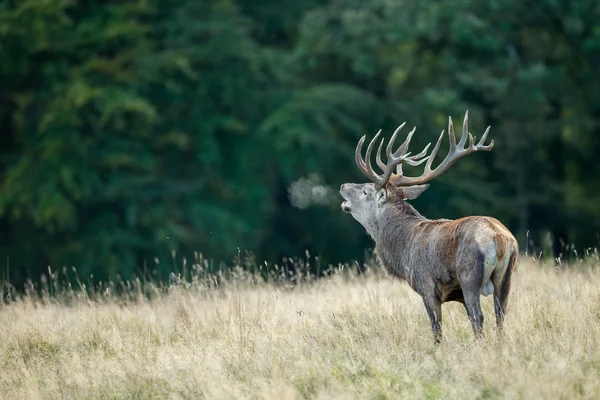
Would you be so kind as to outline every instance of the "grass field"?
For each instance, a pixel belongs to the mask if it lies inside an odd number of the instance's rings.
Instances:
[[[444,343],[437,348],[433,343],[429,322],[420,299],[406,284],[394,281],[374,271],[358,276],[348,272],[296,286],[252,283],[252,279],[231,280],[218,290],[201,283],[172,285],[167,295],[131,301],[108,295],[92,301],[77,291],[57,297],[24,297],[0,308],[0,399],[75,398],[79,399],[156,398],[183,399],[295,399],[299,398],[344,399],[424,398],[429,399],[600,399],[600,272],[595,270],[600,263],[591,256],[590,260],[559,271],[522,259],[515,274],[504,339],[496,337],[492,298],[483,298],[486,339],[476,342],[462,305],[453,303],[444,305]]]

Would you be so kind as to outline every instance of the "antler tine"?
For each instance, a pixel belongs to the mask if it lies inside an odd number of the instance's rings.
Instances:
[[[429,156],[425,157],[426,154],[431,144],[430,142],[420,153],[411,157],[407,157],[404,161],[405,164],[412,166],[417,166],[428,160],[430,158]]]
[[[380,144],[377,151],[376,158],[376,162],[378,166],[381,170],[382,172],[385,170],[386,166],[382,161],[381,158],[381,152],[385,139],[383,139],[380,143]]]
[[[480,147],[482,151],[483,150],[488,151],[492,149],[494,144],[494,140],[491,141],[489,145],[485,146],[483,144],[485,143],[485,139],[486,140],[491,127],[489,126],[488,126],[477,145],[477,147]]]
[[[407,148],[408,150],[408,145],[416,129],[416,126],[410,131],[402,145],[395,151],[397,152],[392,153],[392,144],[396,137],[397,132],[407,123],[405,121],[394,133],[392,140],[388,145],[387,149],[387,153],[388,159],[393,159],[396,157],[404,155],[405,160],[410,153],[406,153]],[[400,176],[403,174],[402,167],[402,162],[399,162],[396,166],[396,172],[395,176]],[[394,175],[391,176],[394,177]]]
[[[453,118],[449,117],[448,130],[449,141],[450,147],[450,152],[453,152],[456,148],[456,140],[452,119]]]
[[[389,157],[406,157],[411,154],[409,153],[411,152],[407,152],[410,142],[416,130],[416,126],[408,133],[407,137],[400,147],[392,154],[391,151],[388,154]],[[390,150],[389,147],[388,150]]]
[[[394,144],[398,134],[403,127],[405,126],[406,122],[404,122],[395,130],[386,148],[386,156],[389,163],[392,158],[392,156],[391,158],[393,143]],[[379,147],[377,156],[377,160],[376,160],[379,167],[381,168],[382,172],[385,172],[386,168],[386,164],[381,161],[380,155],[380,151],[382,147],[383,143],[383,139]]]
[[[431,144],[430,143],[418,154],[408,158],[409,153],[403,154],[407,149],[410,141],[416,129],[416,127],[410,132],[406,140],[396,152],[392,153],[393,145],[399,131],[405,124],[404,123],[398,127],[394,133],[387,146],[386,151],[388,159],[394,159],[402,155],[403,163],[413,166],[417,166],[426,161],[430,157],[425,157],[427,151]],[[381,141],[377,152],[376,163],[383,172],[386,168],[386,164],[381,161],[381,152],[384,140]],[[402,163],[400,163],[396,166],[397,170],[396,175],[402,175]]]
[[[403,159],[402,163],[399,163],[396,168],[396,174],[391,176],[394,180],[403,175],[403,171],[402,167],[403,163],[412,166],[417,166],[428,160],[429,156],[425,157],[426,154],[431,144],[430,142],[420,153],[411,157],[406,157],[411,153],[406,153]],[[416,128],[415,127],[411,132],[413,134]]]
[[[378,139],[382,131],[381,132],[381,128],[378,132],[368,145],[365,157],[365,164],[369,175],[377,176],[377,175],[373,169],[371,163],[371,156],[374,144]]]
[[[397,136],[400,131],[406,124],[406,122],[403,122],[394,132],[386,148],[386,154],[388,158],[392,156],[392,148]],[[410,136],[414,133],[414,128],[413,131],[409,132],[409,134],[407,140],[410,140]],[[401,144],[401,148],[404,144],[404,142],[402,146]]]
[[[425,172],[431,172],[431,168],[433,161],[437,154],[439,150],[445,131],[443,129],[442,131],[435,146],[430,155],[424,169]]]
[[[471,137],[470,136],[470,134],[468,131],[468,109],[465,113],[465,114],[463,122],[461,138],[459,142],[458,147],[463,148],[466,142],[467,136]]]
[[[366,166],[362,158],[362,147],[366,138],[366,135],[363,135],[359,141],[355,150],[355,162],[360,171],[364,174],[368,176],[368,172],[366,168]]]

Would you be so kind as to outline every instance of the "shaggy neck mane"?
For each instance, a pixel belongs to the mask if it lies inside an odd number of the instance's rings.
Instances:
[[[421,215],[414,207],[404,201],[394,201],[382,216],[385,221],[379,221],[377,225],[379,228],[375,239],[376,249],[376,253],[381,265],[386,269],[388,273],[399,278],[405,279],[410,272],[403,266],[405,257],[407,253],[406,249],[410,246],[410,240],[414,236],[413,232],[420,222],[430,221]]]
[[[394,217],[399,218],[414,218],[418,220],[426,220],[428,219],[421,215],[413,206],[408,203],[404,201],[398,201],[391,206],[394,210]]]
[[[418,222],[427,221],[429,220],[423,216],[413,207],[409,204],[403,201],[399,201],[392,204],[382,215],[382,218],[386,221],[381,221],[377,224],[381,227],[377,233],[376,242],[383,241],[396,243],[400,238],[405,236],[409,239],[410,233]]]

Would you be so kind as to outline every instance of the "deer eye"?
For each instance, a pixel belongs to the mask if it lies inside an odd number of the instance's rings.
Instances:
[[[368,194],[366,189],[363,189],[363,194],[366,195]]]

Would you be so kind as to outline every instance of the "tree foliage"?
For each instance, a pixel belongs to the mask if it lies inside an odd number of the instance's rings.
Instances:
[[[457,122],[469,108],[472,133],[479,136],[489,124],[496,143],[493,153],[468,157],[438,179],[416,205],[428,217],[457,217],[469,214],[492,214],[512,229],[525,249],[526,231],[538,247],[550,239],[555,257],[566,253],[563,243],[574,243],[579,250],[598,245],[600,213],[598,202],[600,89],[596,76],[600,66],[600,3],[589,0],[574,2],[544,0],[535,4],[513,0],[433,2],[374,0],[366,2],[353,0],[284,2],[219,0],[87,1],[6,0],[0,3],[0,254],[11,260],[11,278],[18,281],[46,270],[47,266],[77,266],[81,273],[104,278],[119,274],[125,277],[146,266],[164,276],[174,269],[172,254],[191,256],[196,251],[226,263],[241,250],[253,250],[259,259],[277,263],[285,255],[320,254],[327,263],[361,258],[371,243],[358,224],[340,213],[338,204],[295,209],[288,199],[288,186],[300,178],[316,173],[335,191],[343,181],[364,181],[354,163],[354,146],[361,135],[390,132],[403,122],[418,126],[412,145],[417,149],[436,139],[450,114]]]

